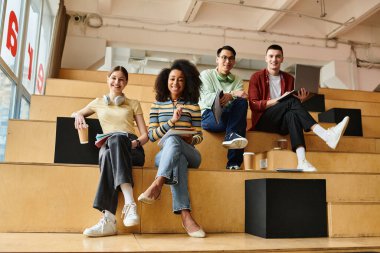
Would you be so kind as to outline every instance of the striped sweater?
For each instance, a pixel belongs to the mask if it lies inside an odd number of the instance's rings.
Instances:
[[[203,139],[202,131],[201,126],[201,111],[199,105],[197,104],[180,100],[178,101],[177,106],[182,106],[182,114],[179,120],[174,124],[170,120],[176,107],[170,100],[163,102],[159,102],[157,101],[152,104],[150,112],[150,118],[149,122],[148,135],[149,139],[153,142],[163,137],[167,131],[172,128],[194,128],[198,133],[193,136],[192,144],[195,145],[201,143]]]

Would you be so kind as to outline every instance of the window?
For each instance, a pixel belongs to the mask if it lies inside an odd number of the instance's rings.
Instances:
[[[23,0],[11,0],[7,2],[5,13],[3,32],[2,36],[1,55],[2,58],[17,77],[19,53],[21,47],[22,39],[22,19],[22,15]]]
[[[21,99],[20,113],[20,117],[18,118],[23,119],[29,119],[29,114],[30,104],[27,99],[23,96]]]
[[[34,93],[34,86],[35,82],[34,81],[36,65],[36,55],[37,39],[39,28],[38,24],[41,10],[40,2],[36,0],[31,0],[29,8],[29,16],[26,40],[24,58],[22,82],[24,86],[30,95]]]
[[[30,96],[34,93],[43,94],[46,80],[50,52],[52,31],[56,11],[52,11],[50,4],[58,7],[59,0],[0,0],[0,161],[4,160],[8,123],[9,118],[15,118],[28,119],[30,110]]]
[[[4,25],[3,23],[5,22],[1,21],[4,19],[2,19],[3,15],[3,11],[5,3],[4,0],[0,0],[0,38],[1,40],[1,35],[3,30],[3,26]]]
[[[1,96],[0,103],[0,161],[4,160],[5,150],[6,139],[7,133],[8,119],[10,118],[12,105],[12,101],[14,101],[15,91],[15,85],[7,75],[3,72],[1,68],[0,69],[0,98]]]
[[[0,37],[1,39],[1,34],[3,30],[3,24],[2,17],[3,17],[2,13],[4,6],[3,8],[4,3],[5,5],[4,0],[0,0]]]
[[[42,27],[41,25],[40,39],[38,59],[35,90],[35,94],[44,94],[45,82],[46,79],[48,58],[50,51],[50,44],[51,40],[52,26],[54,23],[54,17],[50,8],[47,1],[43,8]]]

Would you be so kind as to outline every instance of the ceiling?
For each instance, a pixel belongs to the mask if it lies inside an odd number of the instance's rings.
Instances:
[[[105,46],[114,48],[113,55],[118,58],[117,48],[131,48],[126,57],[158,59],[188,58],[201,65],[215,64],[215,50],[226,43],[234,46],[240,56],[242,68],[261,68],[263,64],[263,55],[267,46],[273,43],[278,43],[286,47],[285,55],[290,58],[289,64],[296,62],[310,62],[317,65],[327,63],[330,58],[345,59],[349,57],[351,45],[354,45],[362,56],[371,61],[378,62],[380,58],[376,58],[380,47],[380,0],[189,0],[65,0],[66,11],[71,15],[68,36],[85,39],[104,40]],[[375,59],[367,55],[375,49]],[[125,49],[122,54],[119,58],[125,57]]]

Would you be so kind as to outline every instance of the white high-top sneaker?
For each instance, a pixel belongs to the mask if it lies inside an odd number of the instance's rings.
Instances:
[[[123,222],[124,226],[129,227],[134,226],[139,224],[140,220],[139,216],[137,213],[137,207],[136,203],[131,203],[133,204],[125,204],[123,208],[122,213]]]
[[[347,126],[349,121],[349,117],[347,115],[342,121],[335,126],[328,129],[327,130],[327,138],[326,143],[330,148],[334,149],[338,146],[337,145]]]
[[[103,214],[103,216],[97,224],[89,228],[86,228],[83,233],[85,235],[91,237],[98,237],[115,235],[117,234],[116,221],[112,221],[111,219],[107,217]]]

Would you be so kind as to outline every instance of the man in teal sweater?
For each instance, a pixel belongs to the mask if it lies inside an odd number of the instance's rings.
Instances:
[[[205,70],[200,73],[200,78],[202,82],[201,91],[201,95],[199,103],[202,111],[202,129],[213,132],[226,132],[225,138],[222,145],[228,149],[228,160],[226,168],[232,170],[240,169],[240,166],[243,161],[243,155],[244,149],[248,142],[246,138],[246,117],[248,105],[247,101],[248,95],[243,89],[243,80],[237,76],[232,74],[231,71],[235,64],[236,51],[231,46],[224,46],[217,50],[217,56],[216,58],[217,68]],[[220,119],[216,120],[213,112],[211,108],[216,96],[221,90],[223,95],[220,98],[220,104],[222,108],[222,113]]]

